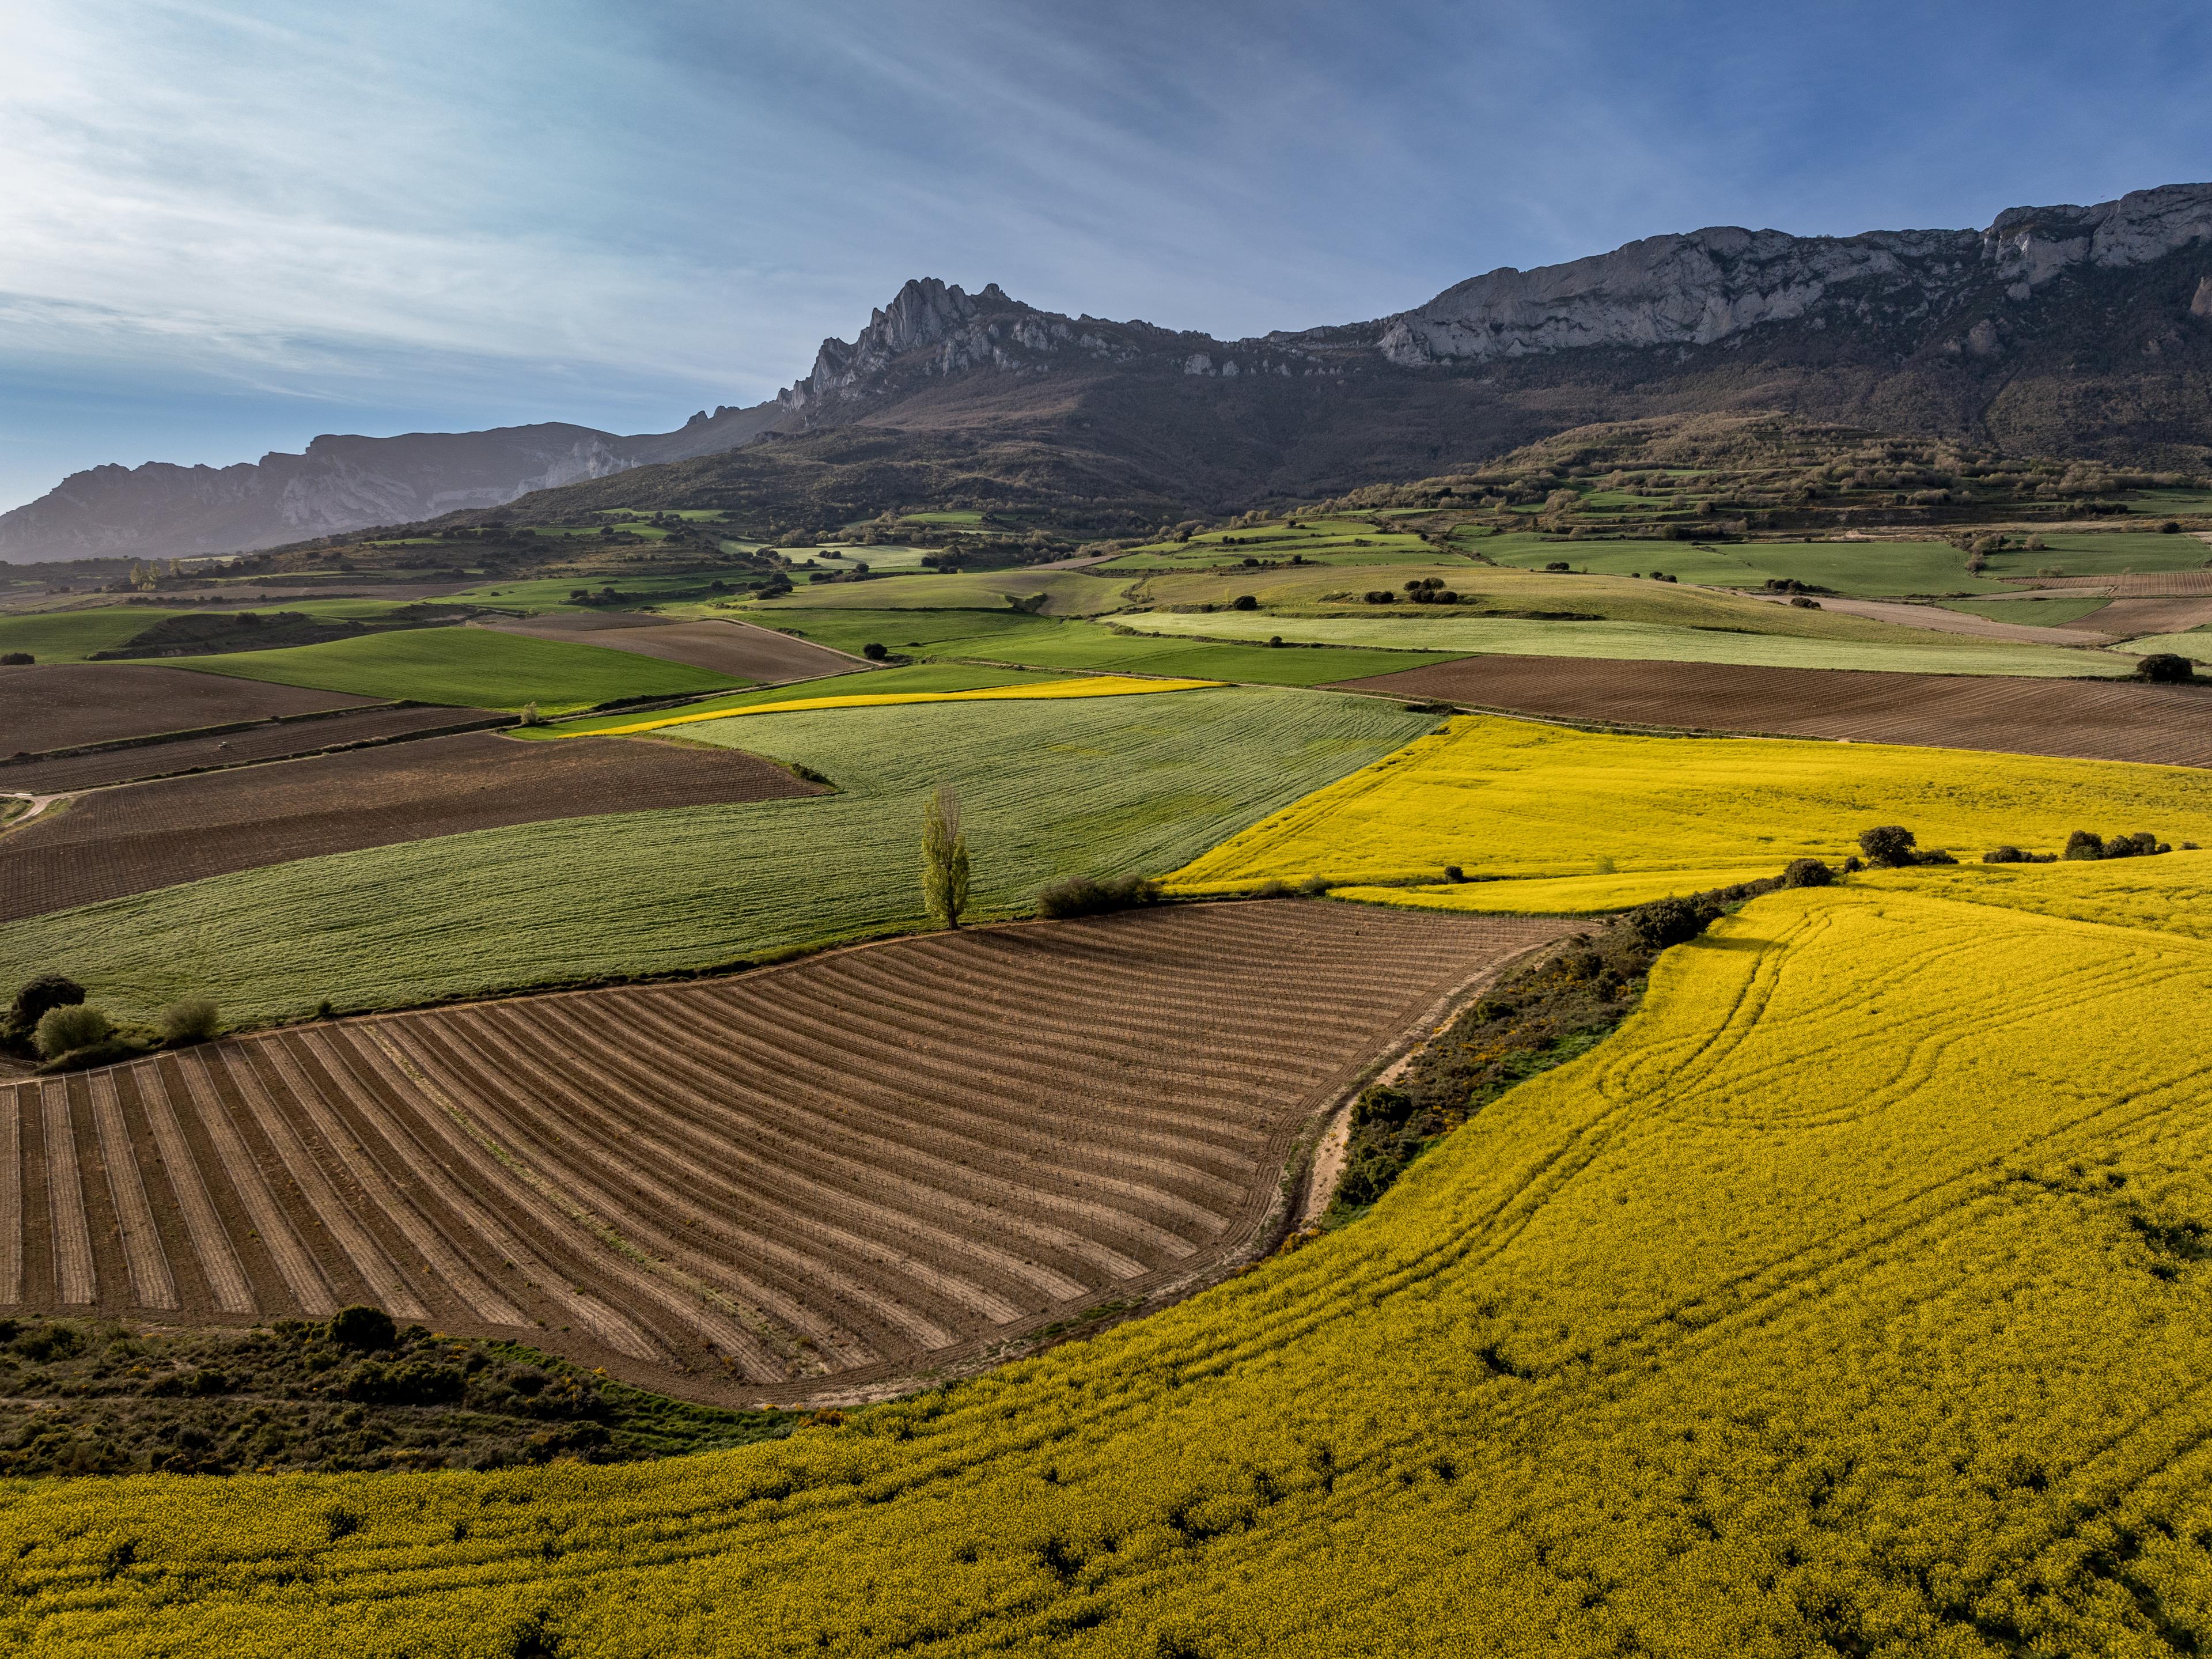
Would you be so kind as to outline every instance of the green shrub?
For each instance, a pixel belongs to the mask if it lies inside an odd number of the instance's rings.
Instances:
[[[386,1312],[372,1306],[355,1304],[339,1310],[327,1322],[328,1340],[339,1346],[366,1351],[394,1347],[398,1340],[397,1324]]]
[[[1238,595],[1231,601],[1231,609],[1239,611],[1251,611],[1259,609],[1259,605],[1256,597],[1249,594]]]
[[[1906,867],[1917,862],[1917,857],[1913,850],[1916,838],[1912,831],[1900,825],[1882,825],[1863,831],[1857,840],[1869,864],[1877,867]]]
[[[1158,903],[1165,897],[1157,881],[1134,874],[1102,879],[1079,876],[1046,888],[1040,895],[1037,907],[1040,916],[1057,919],[1098,914]]]
[[[880,641],[869,641],[863,646],[862,655],[868,660],[879,662],[884,660],[889,653],[887,647]]]
[[[82,987],[62,974],[48,973],[33,977],[20,988],[7,1015],[6,1030],[10,1037],[19,1041],[34,1031],[44,1015],[52,1008],[82,1004],[86,994]]]
[[[1790,861],[1785,867],[1782,878],[1783,886],[1790,888],[1828,886],[1834,879],[1834,873],[1824,861],[1810,858],[1802,858]]]
[[[212,1000],[204,996],[187,996],[167,1006],[159,1016],[159,1028],[164,1039],[172,1044],[203,1041],[215,1035],[220,1025],[218,1008]]]
[[[2175,653],[2154,653],[2140,658],[2134,672],[2136,678],[2148,682],[2170,684],[2188,682],[2193,680],[2195,665],[2191,659]]]
[[[33,665],[36,659],[32,653],[24,652],[10,652],[0,654],[0,665]]]
[[[2078,830],[2071,833],[2062,854],[2064,860],[2074,861],[2088,861],[2100,860],[2106,855],[2102,838],[2094,832]]]
[[[1638,938],[1650,949],[1662,949],[1698,937],[1713,918],[1704,907],[1681,897],[1668,897],[1632,909],[1625,919]]]
[[[81,1002],[50,1008],[37,1022],[35,1040],[40,1055],[51,1060],[106,1040],[114,1031],[112,1021],[100,1011]]]
[[[1359,1096],[1353,1108],[1351,1120],[1355,1127],[1372,1123],[1404,1124],[1411,1115],[1414,1106],[1413,1097],[1404,1091],[1382,1085],[1370,1086]]]

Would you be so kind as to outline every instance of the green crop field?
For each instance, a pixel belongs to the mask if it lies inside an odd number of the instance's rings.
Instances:
[[[1990,620],[2037,626],[2058,626],[2091,616],[2111,602],[2104,597],[2035,597],[2010,598],[1942,601],[1943,608],[1983,617]]]
[[[1060,616],[1092,614],[1121,607],[1125,583],[1074,571],[1014,570],[897,575],[863,582],[811,584],[801,577],[793,597],[758,604],[759,619],[773,626],[776,612],[794,608],[897,611],[914,609],[1002,609],[1012,612],[1008,596],[1024,600],[1044,595],[1043,614]]]
[[[694,715],[721,709],[735,709],[799,698],[865,694],[939,693],[966,690],[1060,678],[1044,672],[957,664],[921,663],[888,668],[861,670],[811,680],[761,687],[684,705],[683,713]],[[583,717],[513,732],[520,738],[547,740],[634,724],[642,717],[634,713]]]
[[[511,710],[535,702],[548,714],[582,708],[617,698],[675,696],[734,688],[744,684],[724,675],[629,653],[471,628],[447,627],[374,635],[312,646],[167,660],[165,665],[369,696]]]
[[[631,602],[614,608],[647,608],[664,593],[694,593],[715,578],[708,573],[678,575],[610,574],[489,581],[453,596],[452,602],[533,611],[603,610],[608,606],[580,605],[569,597],[580,588],[595,593],[610,586]]]
[[[2201,568],[2212,563],[2212,548],[2192,535],[2170,535],[2150,532],[2045,532],[2046,549],[2036,552],[2015,547],[1990,556],[1989,574],[2030,577],[2047,569],[2068,575],[2092,575]]]
[[[94,653],[118,648],[137,635],[163,619],[188,612],[157,607],[114,605],[76,611],[36,612],[0,617],[0,653],[29,653],[41,664],[85,661]]]
[[[1465,653],[1428,653],[1337,648],[1274,648],[1261,644],[1226,644],[1121,633],[1101,623],[1020,617],[1009,613],[903,611],[894,612],[784,611],[760,618],[837,648],[855,652],[873,641],[908,655],[979,659],[1050,669],[1140,673],[1292,686],[1316,686],[1443,661]]]
[[[1771,579],[1794,580],[1850,597],[1876,598],[1912,594],[2008,592],[2002,582],[1967,574],[1966,554],[1943,542],[1825,542],[1809,543],[1739,542],[1698,544],[1653,540],[1583,541],[1505,536],[1473,544],[1485,555],[1501,562],[1534,568],[1563,559],[1577,570],[1617,574],[1661,570],[1681,581],[1732,586],[1759,586]]]
[[[924,799],[941,782],[963,796],[980,909],[1026,908],[1041,886],[1069,874],[1167,871],[1315,787],[1366,764],[1432,722],[1372,699],[1287,690],[1225,689],[1165,696],[835,709],[688,727],[686,734],[805,764],[840,786],[834,795],[543,823],[308,860],[12,923],[0,936],[0,985],[55,967],[76,976],[116,1013],[147,1014],[187,990],[211,995],[234,1019],[258,1019],[309,1012],[325,997],[345,1007],[403,1006],[444,996],[550,980],[668,971],[915,924],[922,919],[914,851]]]
[[[1040,1650],[1103,1656],[1395,1654],[2162,1654],[2195,1650],[2210,1607],[2212,1273],[2201,1258],[2212,1106],[2194,1042],[2212,945],[2174,934],[1971,902],[1902,876],[1891,886],[1776,893],[1662,957],[1639,1011],[1595,1051],[1510,1091],[1424,1157],[1364,1218],[1146,1321],[769,1444],[642,1465],[456,1474],[51,1481],[19,1486],[0,1515],[10,1644],[52,1655],[546,1654],[593,1659],[702,1652],[946,1655]]]
[[[2166,653],[2185,656],[2199,662],[2212,662],[2212,632],[2195,629],[2182,633],[2141,636],[2126,641],[2124,647],[2115,645],[2113,650],[2142,654]]]
[[[1723,663],[1784,667],[1840,668],[1939,674],[1994,674],[2038,677],[2113,677],[2132,672],[2133,659],[2087,649],[1983,642],[1896,627],[1880,639],[1822,639],[1620,622],[1540,622],[1455,617],[1447,614],[1305,617],[1222,612],[1208,614],[1147,612],[1121,618],[1126,624],[1167,635],[1246,639],[1270,635],[1320,644],[1443,651],[1454,654],[1501,654]]]
[[[1316,519],[1283,522],[1202,532],[1184,542],[1160,542],[1133,549],[1097,568],[1113,571],[1185,570],[1238,565],[1243,560],[1287,562],[1295,555],[1310,562],[1340,566],[1392,563],[1434,556],[1419,536],[1384,529],[1360,519]]]

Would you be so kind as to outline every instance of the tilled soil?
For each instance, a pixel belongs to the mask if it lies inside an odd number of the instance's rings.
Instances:
[[[173,739],[46,760],[14,763],[0,760],[0,792],[50,793],[94,788],[138,779],[170,777],[179,774],[310,754],[349,744],[511,719],[489,711],[443,706],[371,707],[320,717],[288,720],[216,736]]]
[[[0,667],[0,758],[12,755],[310,712],[368,706],[374,699],[159,666],[118,664],[69,664]]]
[[[762,683],[776,683],[852,672],[867,665],[846,654],[773,630],[740,623],[708,620],[685,622],[630,613],[550,614],[490,625],[501,631],[623,650]]]
[[[2091,615],[2059,626],[2069,631],[2095,633],[2115,638],[2130,638],[2144,635],[2185,632],[2212,621],[2212,590],[2201,594],[2116,599]]]
[[[2142,597],[2171,595],[2212,595],[2212,569],[2189,570],[2018,580],[2019,585],[2028,588],[2072,591],[2106,591],[2117,597]]]
[[[269,864],[523,823],[819,793],[783,769],[741,751],[620,739],[573,738],[561,743],[526,743],[482,732],[97,790],[0,836],[0,920],[11,920]]]
[[[0,1086],[0,1309],[110,1310],[199,1324],[319,1315],[358,1301],[449,1331],[506,1334],[692,1397],[758,1401],[984,1360],[1011,1339],[1170,1293],[1259,1246],[1294,1141],[1395,1046],[1424,1036],[1472,981],[1571,923],[1397,912],[1298,900],[1168,908],[1073,921],[1002,925],[845,951],[718,981],[541,996],[273,1031],[63,1079]]]
[[[1692,664],[1492,656],[1469,659],[1346,683],[1348,689],[1552,717],[1644,726],[1738,732],[2212,767],[2212,687],[2118,682],[1922,675]]]

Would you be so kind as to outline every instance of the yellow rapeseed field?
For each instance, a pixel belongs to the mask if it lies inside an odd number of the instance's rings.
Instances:
[[[1866,827],[1892,822],[1912,828],[1921,844],[1971,860],[1999,843],[2055,852],[2075,828],[2108,834],[2148,828],[2166,840],[2212,842],[2212,775],[2193,769],[1819,741],[1667,738],[1600,734],[1492,717],[1468,716],[1297,802],[1201,856],[1168,879],[1172,890],[1204,893],[1318,876],[1339,885],[1437,878],[1451,864],[1472,876],[1555,878],[1613,869],[1624,873],[1756,868],[1770,875],[1799,855],[1840,860]]]
[[[2212,851],[2179,850],[2163,856],[2038,865],[1970,865],[1895,872],[1869,872],[1852,880],[1872,886],[1938,894],[1943,897],[2089,921],[2105,921],[2212,940]]]
[[[658,716],[632,723],[555,735],[606,737],[634,734],[693,723],[794,711],[930,702],[1080,698],[1178,691],[1219,687],[1223,682],[1199,679],[1149,678],[1124,676],[1095,676],[953,691],[847,695],[800,698],[689,714]]]
[[[2212,1085],[2203,1031],[2212,943],[1941,897],[1905,880],[1769,895],[1661,960],[1641,1010],[1587,1056],[1511,1091],[1415,1165],[1365,1219],[1164,1313],[988,1376],[767,1446],[653,1465],[469,1474],[64,1481],[9,1488],[0,1506],[0,1644],[46,1655],[943,1655],[1041,1651],[1130,1659],[1352,1655],[2172,1654],[2212,1637]]]
[[[1671,896],[1686,896],[1773,877],[1780,872],[1778,864],[1674,871],[1609,872],[1567,877],[1474,881],[1463,884],[1411,888],[1353,886],[1332,888],[1331,898],[1474,913],[1534,915],[1589,915],[1619,910]]]

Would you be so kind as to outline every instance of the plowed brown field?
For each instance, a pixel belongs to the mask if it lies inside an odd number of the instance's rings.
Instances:
[[[1347,689],[1446,701],[1494,710],[1650,727],[1741,732],[2197,766],[2212,766],[2212,687],[1775,668],[1664,662],[1622,662],[1492,655],[1346,683]]]
[[[483,732],[102,789],[0,836],[0,921],[266,865],[514,823],[819,793],[781,768],[741,751],[631,740],[577,738],[557,744],[523,743]]]
[[[2212,590],[2203,593],[2141,598],[2118,598],[2089,616],[2059,626],[2066,630],[2094,632],[2115,638],[2128,638],[2143,635],[2184,632],[2212,621]]]
[[[2011,584],[2030,588],[2071,591],[2106,591],[2117,597],[2140,597],[2176,595],[2212,595],[2212,570],[2187,570],[2033,579],[2007,579]]]
[[[631,613],[550,614],[491,625],[502,631],[559,641],[574,641],[678,662],[760,683],[778,683],[851,672],[867,665],[842,653],[755,625],[713,619],[684,622]]]
[[[367,742],[476,724],[508,724],[514,717],[486,711],[444,706],[370,707],[324,716],[289,719],[217,735],[159,741],[50,759],[0,763],[0,792],[52,793],[98,787],[138,779],[167,777],[192,771],[301,756]]]
[[[68,1078],[0,1086],[0,1305],[246,1321],[369,1302],[447,1330],[509,1334],[638,1378],[715,1398],[785,1398],[979,1358],[1012,1335],[1102,1304],[1172,1293],[1260,1242],[1294,1139],[1382,1057],[1419,1033],[1504,959],[1558,934],[1562,925],[1285,901],[1205,906],[972,930],[856,949],[716,981],[553,995],[279,1030]]]
[[[374,699],[149,665],[115,664],[80,664],[0,667],[0,758],[21,751],[37,753],[64,747],[323,710],[368,706]]]

